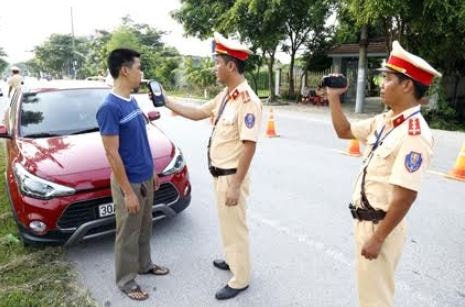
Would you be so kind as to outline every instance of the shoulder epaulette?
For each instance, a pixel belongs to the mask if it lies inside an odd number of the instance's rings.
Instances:
[[[244,91],[240,93],[242,100],[243,103],[248,103],[251,99],[249,94],[247,90]]]
[[[408,133],[410,135],[419,135],[421,134],[420,119],[418,118],[411,118],[410,120],[409,118]]]

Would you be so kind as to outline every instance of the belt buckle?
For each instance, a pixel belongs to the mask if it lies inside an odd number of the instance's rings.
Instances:
[[[374,210],[371,214],[373,223],[376,224],[380,221],[383,219],[381,217],[380,219],[379,212],[378,210]]]

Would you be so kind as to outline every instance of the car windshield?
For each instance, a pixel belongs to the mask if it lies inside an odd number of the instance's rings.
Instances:
[[[96,113],[99,106],[105,97],[109,93],[109,89],[99,88],[93,89],[73,89],[34,93],[24,93],[22,98],[21,109],[20,132],[23,137],[45,137],[83,133],[94,131],[98,131],[98,127],[96,119]]]

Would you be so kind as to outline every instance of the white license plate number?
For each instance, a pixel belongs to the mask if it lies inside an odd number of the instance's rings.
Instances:
[[[99,217],[104,217],[114,215],[114,204],[112,203],[106,203],[108,204],[99,205]]]

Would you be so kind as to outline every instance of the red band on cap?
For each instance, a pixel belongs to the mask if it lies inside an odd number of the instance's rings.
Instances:
[[[227,54],[240,60],[243,61],[247,60],[247,59],[249,55],[248,53],[242,51],[234,50],[230,49],[219,43],[216,43],[215,50],[220,53]]]
[[[428,86],[431,85],[433,78],[433,74],[427,72],[415,66],[409,62],[402,59],[398,57],[391,55],[388,60],[387,64],[391,64],[397,67],[403,68],[407,71],[404,73],[413,79],[423,84]]]

